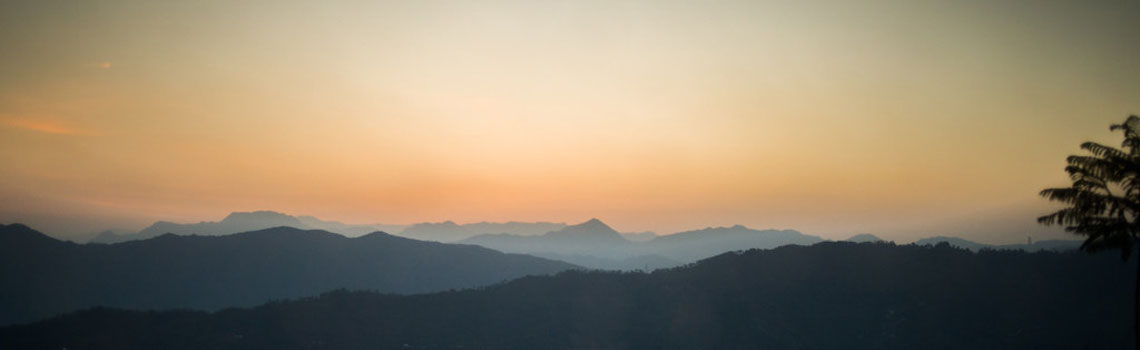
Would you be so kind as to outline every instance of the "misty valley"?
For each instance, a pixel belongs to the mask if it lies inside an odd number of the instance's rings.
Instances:
[[[112,234],[102,234],[83,244],[57,240],[19,223],[0,226],[0,349],[89,348],[236,349],[457,348],[572,349],[829,348],[1118,348],[1130,345],[1129,311],[1118,306],[1132,291],[1128,278],[1135,268],[1110,254],[1091,257],[1076,250],[1080,241],[1044,241],[1021,245],[991,246],[950,237],[934,237],[901,246],[864,233],[845,241],[831,241],[786,230],[752,230],[739,225],[662,235],[623,235],[596,218],[574,225],[543,223],[420,224],[394,228],[405,236],[428,238],[448,237],[449,243],[412,239],[378,231],[365,233],[349,225],[313,227],[322,221],[263,211],[232,214],[221,221],[195,224],[160,223],[105,244]],[[150,234],[157,225],[174,233]]]

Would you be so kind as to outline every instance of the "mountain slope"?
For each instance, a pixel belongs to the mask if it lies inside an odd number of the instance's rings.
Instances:
[[[397,234],[401,236],[416,239],[443,242],[454,242],[485,234],[505,234],[523,236],[535,236],[544,234],[548,232],[563,229],[567,225],[560,223],[538,222],[517,222],[513,221],[503,223],[481,222],[460,225],[450,221],[435,223],[420,223],[409,226]]]
[[[305,228],[322,230],[337,233],[351,237],[355,237],[378,231],[388,233],[398,232],[404,228],[404,225],[379,224],[348,224],[337,221],[322,220],[313,216],[305,215],[295,217],[304,226],[299,228]]]
[[[323,221],[311,216],[303,216],[297,217],[273,211],[233,212],[218,222],[210,222],[206,221],[189,224],[182,224],[163,221],[158,221],[134,234],[117,234],[110,232],[104,232],[92,239],[90,243],[114,243],[151,238],[167,233],[179,235],[223,235],[258,230],[275,227],[285,226],[308,230],[315,229],[337,233],[348,236],[357,236],[378,231],[385,232],[402,229],[400,225],[352,225],[334,221]]]
[[[882,242],[882,239],[872,234],[866,233],[861,234],[857,234],[845,240],[845,241],[858,243],[871,242],[871,243],[876,242]]]
[[[921,239],[915,242],[916,245],[935,245],[944,242],[951,246],[976,251],[983,249],[1012,250],[1022,250],[1031,252],[1043,250],[1050,251],[1059,251],[1074,250],[1079,248],[1082,242],[1078,240],[1048,240],[1033,242],[1029,244],[1017,244],[995,245],[975,242],[961,238],[942,236],[938,236]]]
[[[732,251],[751,249],[769,249],[787,245],[809,245],[824,241],[816,236],[806,235],[794,230],[753,230],[741,225],[730,227],[720,227],[677,233],[658,237],[645,243],[646,248],[658,255],[680,261],[690,262]]]
[[[162,221],[157,222],[139,232],[140,237],[152,237],[168,233],[179,235],[189,235],[193,234],[204,235],[222,235],[268,228],[273,227],[286,226],[298,228],[308,228],[296,218],[289,215],[271,211],[256,211],[254,212],[233,212],[218,222],[202,222],[195,224],[179,224]]]
[[[645,242],[657,238],[658,236],[655,232],[649,231],[642,232],[625,232],[621,233],[622,237],[632,242]]]
[[[507,234],[486,234],[473,237],[460,241],[460,243],[478,245],[505,252],[522,253],[562,260],[592,268],[608,268],[619,261],[642,255],[635,249],[635,244],[627,240],[619,233],[597,219],[592,219],[582,223],[570,226],[538,236],[523,236]]]
[[[671,267],[713,256],[726,252],[755,248],[766,249],[792,244],[806,245],[823,241],[819,237],[806,235],[790,230],[754,230],[741,226],[710,228],[661,236],[642,242],[632,242],[598,219],[592,219],[580,224],[571,226],[539,236],[521,236],[505,234],[479,235],[459,242],[469,244],[474,244],[505,252],[521,253],[562,260],[590,268],[618,270],[651,269]]]
[[[571,349],[594,348],[639,349],[1114,349],[1131,347],[1130,308],[1119,306],[1130,301],[1133,264],[1122,264],[1114,254],[995,251],[976,253],[950,247],[838,242],[829,242],[808,246],[786,246],[772,250],[725,254],[682,268],[643,273],[566,272],[556,276],[530,277],[482,289],[409,296],[338,292],[307,299],[215,313],[189,312],[148,313],[98,309],[75,313],[34,324],[0,328],[0,349],[70,348],[255,349],[350,348],[398,349],[417,348]]]
[[[480,286],[532,274],[545,274],[575,268],[570,264],[517,254],[505,254],[481,247],[418,241],[377,232],[357,238],[348,238],[331,232],[281,227],[224,236],[180,236],[169,234],[150,239],[109,245],[81,245],[55,240],[20,224],[0,226],[0,324],[29,321],[59,313],[94,306],[106,306],[145,309],[192,308],[209,310],[233,306],[249,306],[276,299],[303,297],[338,288],[373,290],[395,293],[416,293]]]
[[[399,235],[410,238],[428,241],[445,242],[450,242],[460,240],[464,238],[469,237],[473,234],[461,226],[451,221],[445,221],[437,223],[419,223],[411,225],[404,229]]]

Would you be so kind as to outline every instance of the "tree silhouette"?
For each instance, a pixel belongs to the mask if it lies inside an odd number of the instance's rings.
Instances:
[[[1092,155],[1069,155],[1065,171],[1070,175],[1072,187],[1044,189],[1040,195],[1050,200],[1065,203],[1066,207],[1055,212],[1038,218],[1039,223],[1047,225],[1063,225],[1067,231],[1086,237],[1080,249],[1090,252],[1114,249],[1120,249],[1122,260],[1127,261],[1140,239],[1140,118],[1132,114],[1122,123],[1109,126],[1111,131],[1121,130],[1125,133],[1121,149],[1092,142],[1085,142],[1080,147]],[[1134,296],[1134,335],[1136,348],[1140,350],[1140,258],[1138,258]]]

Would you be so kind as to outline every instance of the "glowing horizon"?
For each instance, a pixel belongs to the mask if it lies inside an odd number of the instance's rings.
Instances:
[[[1042,188],[1067,184],[1063,162],[1086,139],[1118,144],[1108,125],[1140,112],[1140,4],[1117,2],[929,2],[885,1],[824,3],[729,1],[699,4],[651,1],[609,2],[434,1],[390,2],[152,4],[142,0],[81,4],[0,4],[0,141],[0,222],[21,222],[54,235],[71,236],[115,228],[138,229],[154,221],[215,221],[234,211],[271,210],[353,223],[520,221],[578,222],[595,216],[623,231],[675,232],[711,226],[786,228],[834,239],[866,232],[901,241],[943,234],[996,243],[1074,237],[1033,222],[1052,206],[1035,195]]]

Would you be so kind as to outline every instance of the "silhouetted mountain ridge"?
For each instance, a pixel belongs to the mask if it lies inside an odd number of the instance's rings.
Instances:
[[[182,224],[165,221],[158,221],[134,234],[117,234],[113,232],[105,231],[91,239],[90,243],[113,243],[150,238],[166,233],[172,233],[180,235],[226,235],[241,232],[245,232],[275,227],[287,226],[302,229],[317,229],[336,233],[348,236],[357,236],[371,232],[403,229],[398,225],[352,225],[334,221],[324,221],[311,216],[294,216],[274,211],[263,210],[250,212],[232,212],[218,222],[206,221],[195,223]]]
[[[419,223],[411,225],[361,224],[348,224],[337,221],[322,220],[310,215],[294,216],[274,211],[262,210],[250,212],[232,212],[220,221],[204,221],[196,223],[177,223],[165,221],[158,221],[136,233],[124,233],[120,230],[112,231],[108,230],[92,235],[91,243],[113,243],[154,237],[164,233],[173,233],[181,235],[223,235],[282,226],[288,226],[303,229],[318,229],[353,237],[376,231],[380,231],[408,238],[449,243],[481,234],[490,234],[503,233],[528,236],[539,235],[567,227],[562,223],[538,222],[480,222],[459,225],[452,221],[433,223]]]
[[[844,241],[859,243],[870,242],[880,242],[885,241],[880,238],[872,234],[868,233],[861,234],[857,234],[852,236]]]
[[[622,237],[629,241],[634,242],[645,242],[654,239],[658,237],[657,233],[652,231],[645,231],[641,232],[621,232]]]
[[[753,230],[741,225],[703,229],[655,237],[647,241],[632,242],[599,219],[594,218],[541,236],[522,236],[502,234],[476,236],[459,242],[479,245],[505,252],[521,253],[562,260],[590,268],[623,270],[636,269],[652,269],[676,266],[730,251],[754,248],[766,249],[791,244],[811,244],[823,241],[820,237],[805,235],[793,230]]]
[[[415,239],[445,242],[454,242],[481,235],[507,234],[521,236],[535,236],[562,229],[568,225],[561,223],[537,222],[525,222],[511,221],[503,223],[482,222],[459,225],[452,221],[445,221],[434,223],[419,223],[408,226],[397,234],[401,236]]]
[[[577,225],[568,226],[559,230],[549,232],[539,238],[562,244],[567,244],[588,246],[592,246],[602,244],[614,244],[625,245],[631,243],[615,230],[598,219],[594,218]]]
[[[68,245],[71,243],[62,241],[56,239],[34,230],[25,225],[17,223],[4,225],[0,223],[0,246],[8,247],[53,245]]]
[[[477,246],[418,241],[378,232],[354,238],[319,230],[304,230],[285,226],[222,236],[165,234],[149,239],[113,244],[75,244],[54,239],[18,224],[0,227],[0,324],[29,321],[54,314],[94,306],[107,306],[142,309],[194,308],[211,310],[226,307],[256,305],[270,300],[301,297],[339,288],[371,290],[393,293],[418,293],[479,286],[532,274],[544,274],[575,268],[572,264],[524,255],[503,253]]]
[[[480,289],[407,296],[338,291],[311,298],[211,313],[178,311],[153,313],[100,309],[88,310],[28,325],[0,328],[0,348],[11,349],[69,348],[250,349],[360,348],[381,349],[434,348],[556,349],[606,348],[633,349],[1114,349],[1131,347],[1130,309],[1119,305],[1130,298],[1134,264],[1122,264],[1114,254],[1090,255],[1079,252],[968,251],[947,246],[896,245],[889,243],[826,242],[813,245],[726,253],[684,267],[645,273],[565,272],[554,276],[528,277]]]
[[[984,249],[1005,250],[1012,250],[1037,251],[1041,250],[1054,251],[1059,251],[1074,250],[1079,248],[1082,242],[1078,240],[1046,240],[1023,244],[988,244],[976,242],[957,237],[941,236],[925,238],[916,241],[915,244],[920,245],[935,245],[944,242],[955,247],[976,251]]]

